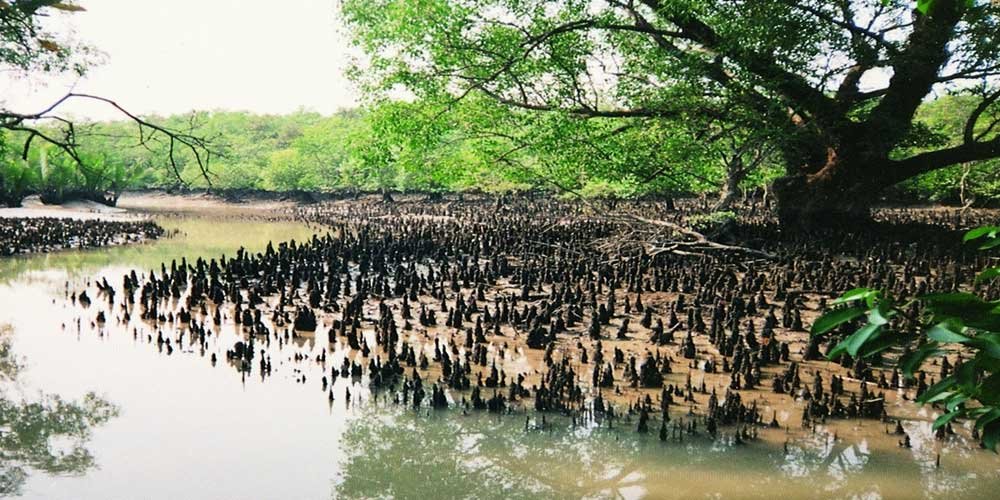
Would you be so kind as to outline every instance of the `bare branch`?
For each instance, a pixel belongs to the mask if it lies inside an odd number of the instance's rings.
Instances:
[[[71,120],[52,114],[58,107],[72,99],[87,99],[102,102],[111,106],[137,124],[139,129],[139,144],[151,151],[149,144],[160,133],[168,140],[168,157],[174,175],[181,184],[188,184],[182,177],[176,156],[177,144],[190,151],[198,165],[201,175],[208,185],[212,186],[210,175],[209,163],[213,154],[218,155],[210,141],[191,132],[182,132],[159,125],[132,113],[111,99],[95,95],[69,92],[39,112],[26,114],[0,109],[0,128],[21,131],[28,133],[22,154],[26,158],[33,139],[37,137],[59,148],[72,158],[77,164],[82,166],[84,162],[79,155],[77,137],[74,124]],[[38,121],[51,120],[63,123],[65,127],[65,138],[54,137],[37,127],[29,126],[26,122],[40,122]]]

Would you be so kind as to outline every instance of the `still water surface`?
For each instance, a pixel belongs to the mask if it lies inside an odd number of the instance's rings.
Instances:
[[[764,440],[741,447],[696,438],[660,443],[654,434],[639,437],[627,423],[613,428],[580,428],[550,416],[548,429],[525,429],[525,416],[464,415],[459,411],[417,413],[372,400],[348,408],[343,397],[331,403],[318,386],[318,368],[307,384],[297,383],[301,367],[276,359],[274,376],[264,381],[252,375],[244,378],[222,360],[214,367],[196,345],[167,353],[110,320],[104,330],[75,322],[80,313],[65,300],[67,285],[74,291],[94,276],[105,276],[116,286],[129,270],[148,271],[174,259],[232,255],[240,245],[257,252],[269,242],[308,238],[314,231],[298,223],[263,223],[233,218],[164,218],[160,224],[180,232],[174,237],[143,245],[0,259],[0,324],[10,324],[13,352],[25,364],[5,394],[20,394],[29,399],[42,392],[75,401],[93,391],[118,409],[117,415],[95,426],[83,444],[92,458],[73,467],[22,467],[25,477],[12,483],[3,481],[4,464],[0,463],[0,492],[28,498],[102,499],[221,499],[225,498],[300,499],[355,497],[442,498],[469,496],[483,498],[776,498],[991,498],[1000,490],[1000,458],[972,448],[957,438],[943,445],[933,439],[925,422],[907,422],[915,447],[902,450],[879,422],[846,422],[818,431],[769,431]],[[18,439],[4,439],[0,424],[0,460],[17,455]],[[283,354],[319,352],[320,345],[307,341],[286,345]],[[223,351],[235,338],[235,331],[212,346]],[[934,468],[936,454],[942,454],[942,468]]]

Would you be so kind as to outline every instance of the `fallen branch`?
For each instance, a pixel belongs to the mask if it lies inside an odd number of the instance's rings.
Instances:
[[[707,238],[704,234],[672,222],[655,219],[650,219],[631,213],[619,213],[601,217],[627,224],[631,222],[637,222],[650,226],[667,228],[688,239],[662,241],[659,245],[654,245],[652,241],[654,234],[641,239],[626,239],[623,234],[616,235],[596,245],[597,249],[606,253],[615,253],[616,246],[618,250],[630,243],[641,245],[645,253],[650,256],[654,256],[660,253],[669,252],[677,255],[694,256],[704,256],[704,252],[715,251],[739,252],[761,257],[769,260],[776,258],[773,254],[748,247],[718,243]],[[541,181],[553,185],[562,192],[572,195],[591,209],[594,214],[600,214],[604,211],[578,192],[548,177],[537,175]]]
[[[650,219],[633,214],[623,214],[624,217],[643,223],[659,227],[665,227],[691,239],[684,241],[670,241],[663,251],[671,251],[675,253],[679,253],[678,249],[682,248],[694,250],[714,250],[740,252],[751,254],[770,259],[776,258],[773,254],[748,247],[724,244],[709,240],[704,234],[672,222],[655,219]]]

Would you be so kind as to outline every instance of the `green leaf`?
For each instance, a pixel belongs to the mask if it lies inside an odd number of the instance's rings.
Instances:
[[[1000,418],[1000,409],[994,408],[989,409],[977,419],[975,424],[976,428],[981,429],[986,425]]]
[[[991,239],[984,243],[977,248],[980,250],[986,250],[991,249],[995,247],[1000,246],[1000,238],[994,238],[996,239]]]
[[[945,406],[948,411],[955,411],[957,407],[965,402],[970,399],[969,396],[963,395],[957,395],[949,400]]]
[[[919,297],[919,299],[933,304],[961,306],[976,304],[980,304],[984,302],[981,298],[974,294],[966,292],[951,292],[949,293],[939,293],[927,294]]]
[[[929,387],[921,396],[917,398],[917,403],[926,404],[932,400],[936,401],[942,399],[940,396],[944,393],[946,398],[949,393],[947,391],[956,385],[957,381],[954,376],[950,376],[943,379],[937,383]]]
[[[937,429],[946,425],[956,417],[961,414],[961,410],[955,410],[944,414],[940,416],[934,421],[933,425],[933,429]]]
[[[985,250],[1000,246],[1000,237],[998,237],[998,233],[1000,233],[1000,227],[994,226],[985,226],[970,230],[963,236],[963,242],[969,242],[985,238],[987,240],[979,246],[979,250]]]
[[[917,2],[916,9],[923,14],[926,15],[928,14],[935,0],[918,0]]]
[[[852,320],[866,313],[866,308],[856,306],[850,308],[834,310],[825,314],[816,320],[813,324],[811,330],[812,335],[820,335],[828,332],[834,328],[842,324]]]
[[[993,373],[982,380],[979,386],[979,393],[978,400],[985,405],[1000,403],[1000,373]],[[980,358],[977,357],[975,360],[966,362],[975,362],[982,365]]]
[[[935,396],[920,399],[921,404],[928,404],[935,403],[941,401],[950,399],[955,397],[957,393],[952,391],[947,391],[933,395]]]
[[[996,238],[997,234],[1000,233],[1000,227],[994,226],[984,226],[982,227],[976,228],[969,231],[963,236],[963,242],[967,242],[978,239],[984,236],[988,236],[990,238]]]
[[[895,316],[898,312],[889,309],[887,305],[883,303],[869,311],[868,320],[869,324],[882,325],[889,323],[890,319]]]
[[[965,391],[970,392],[975,389],[976,379],[976,363],[968,362],[960,365],[955,371],[956,383]]]
[[[894,345],[900,345],[909,341],[912,337],[895,332],[889,332],[883,329],[871,337],[858,351],[858,357],[865,358],[885,350]]]
[[[966,327],[988,331],[1000,329],[1000,316],[994,310],[1000,305],[1000,301],[988,302],[977,296],[970,293],[960,292],[954,293],[930,294],[917,298],[926,303],[928,311],[932,313],[935,321],[959,318]]]
[[[1000,335],[991,333],[986,334],[980,334],[975,337],[970,339],[966,344],[974,348],[979,351],[981,355],[988,356],[996,359],[1000,359]]]
[[[937,349],[938,345],[935,341],[931,341],[904,356],[900,360],[900,367],[907,378],[912,378],[914,373],[918,370],[925,360],[932,355],[942,353]]]
[[[955,325],[947,321],[936,324],[927,331],[927,337],[938,342],[945,343],[964,343],[970,341],[971,338],[956,332],[953,329]]]
[[[883,325],[875,324],[868,324],[858,330],[846,339],[845,340],[847,352],[852,356],[857,356],[858,350],[867,342],[870,337],[881,329]]]
[[[993,267],[983,270],[975,279],[976,283],[981,283],[992,279],[1000,276],[1000,267]]]
[[[994,421],[986,425],[983,430],[982,438],[984,446],[991,451],[995,451],[998,440],[1000,440],[1000,422]]]
[[[836,345],[826,354],[826,358],[831,361],[838,358],[847,351],[848,344],[846,339]]]
[[[830,303],[834,305],[852,302],[858,300],[862,300],[879,293],[878,291],[867,288],[856,288],[843,294],[838,298]]]

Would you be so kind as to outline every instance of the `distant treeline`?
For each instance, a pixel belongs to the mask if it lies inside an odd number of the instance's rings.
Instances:
[[[683,130],[638,129],[609,120],[587,122],[556,114],[541,120],[534,116],[521,122],[509,112],[491,115],[489,103],[458,104],[446,114],[412,102],[389,101],[361,110],[345,111],[329,116],[303,111],[285,115],[266,115],[226,111],[201,112],[163,117],[147,117],[150,121],[211,140],[213,153],[208,162],[209,174],[205,178],[188,150],[176,149],[176,171],[167,159],[168,144],[161,137],[142,142],[132,121],[77,124],[80,163],[56,147],[36,138],[23,160],[25,135],[7,131],[0,142],[0,197],[5,204],[16,206],[25,195],[40,193],[46,202],[59,202],[68,198],[89,198],[112,204],[122,190],[148,188],[211,188],[229,190],[308,191],[418,191],[425,192],[545,190],[570,195],[625,198],[649,194],[686,195],[717,192],[726,185],[736,158],[744,171],[734,183],[743,191],[762,189],[784,169],[780,156],[771,154],[763,142],[749,149],[738,137],[708,142]],[[897,199],[933,202],[995,204],[1000,198],[1000,167],[995,160],[936,171],[898,186],[890,195]],[[920,115],[928,134],[916,148],[958,135],[951,130],[961,126],[965,105],[957,98],[941,98],[922,107]],[[663,141],[636,140],[635,134],[659,134]]]

